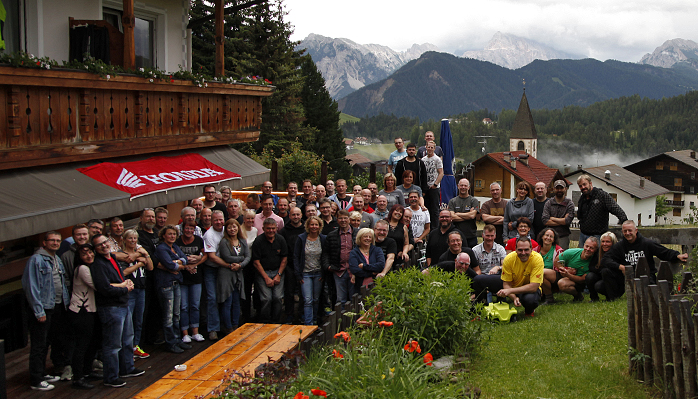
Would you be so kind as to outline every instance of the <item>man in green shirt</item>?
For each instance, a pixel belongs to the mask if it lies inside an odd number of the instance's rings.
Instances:
[[[575,302],[582,301],[584,298],[583,291],[585,287],[585,277],[589,270],[589,264],[591,259],[598,249],[599,244],[597,238],[592,236],[585,241],[583,248],[574,248],[566,250],[555,260],[554,265],[558,278],[556,283],[560,291],[572,295]]]

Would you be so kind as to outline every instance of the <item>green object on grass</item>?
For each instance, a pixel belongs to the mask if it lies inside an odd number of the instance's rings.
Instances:
[[[486,319],[493,320],[497,320],[503,323],[510,321],[511,316],[516,315],[518,312],[516,308],[511,306],[506,302],[494,302],[489,304],[483,308],[483,312]]]

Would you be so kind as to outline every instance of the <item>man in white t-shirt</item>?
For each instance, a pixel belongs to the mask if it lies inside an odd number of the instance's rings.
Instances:
[[[426,148],[427,155],[421,159],[425,166],[427,173],[427,183],[428,189],[424,193],[424,202],[430,214],[431,222],[432,225],[438,225],[438,216],[440,208],[440,183],[443,177],[443,163],[440,157],[434,153],[436,146],[433,141],[427,143]]]
[[[218,256],[218,246],[223,237],[223,231],[225,220],[223,212],[216,210],[212,212],[212,225],[206,232],[203,237],[204,245],[204,250],[208,256],[203,268],[203,280],[206,290],[207,312],[207,326],[210,340],[218,340],[217,332],[220,328],[220,319],[216,294],[216,288],[218,268],[225,263]]]
[[[419,203],[419,195],[417,191],[413,191],[409,193],[408,199],[410,206],[409,208],[412,212],[412,218],[410,224],[415,242],[423,242],[429,234],[431,225],[430,220],[429,211],[422,210],[422,208]]]

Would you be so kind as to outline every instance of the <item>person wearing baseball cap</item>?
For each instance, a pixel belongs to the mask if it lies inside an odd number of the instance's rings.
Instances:
[[[575,216],[575,209],[574,204],[571,199],[566,197],[567,187],[567,182],[561,179],[554,182],[554,196],[549,200],[545,204],[542,215],[542,221],[544,225],[552,228],[558,234],[558,245],[564,249],[569,249],[570,233],[570,226]]]

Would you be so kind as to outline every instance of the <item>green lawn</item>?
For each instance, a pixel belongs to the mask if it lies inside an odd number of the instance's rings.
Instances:
[[[348,122],[357,122],[361,119],[360,118],[349,115],[348,114],[340,113],[340,119],[339,121],[340,127],[343,123]]]
[[[347,150],[347,154],[351,154],[358,153],[364,155],[372,161],[387,160],[391,153],[395,151],[395,147],[393,143],[388,143],[377,145],[376,144],[370,145],[355,145],[353,150]]]
[[[628,375],[626,298],[613,302],[588,303],[588,296],[584,303],[571,303],[570,295],[555,295],[558,302],[554,305],[538,307],[533,318],[513,323],[497,325],[490,332],[491,338],[485,342],[474,358],[470,373],[469,383],[482,389],[482,398],[643,398],[652,397],[658,393],[647,389]]]

